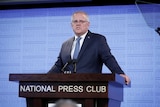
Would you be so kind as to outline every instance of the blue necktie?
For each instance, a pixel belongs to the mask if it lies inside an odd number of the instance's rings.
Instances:
[[[73,56],[73,59],[77,59],[79,53],[80,47],[80,41],[81,37],[78,37],[76,40],[76,44]]]

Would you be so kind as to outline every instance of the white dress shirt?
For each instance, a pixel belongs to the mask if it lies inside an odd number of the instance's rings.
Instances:
[[[82,46],[85,38],[88,32],[88,30],[86,33],[80,36],[76,36],[75,34],[75,38],[72,46],[71,55],[72,60],[73,59],[73,55],[75,50],[76,43],[76,39],[79,37],[81,37],[80,42],[80,50]]]

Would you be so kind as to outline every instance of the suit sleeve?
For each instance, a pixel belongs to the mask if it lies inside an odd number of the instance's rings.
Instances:
[[[100,56],[102,60],[102,61],[109,69],[112,73],[123,74],[125,73],[123,72],[115,58],[110,51],[111,51],[108,45],[105,37],[103,36],[101,36],[99,44],[101,44],[99,46],[99,50]]]

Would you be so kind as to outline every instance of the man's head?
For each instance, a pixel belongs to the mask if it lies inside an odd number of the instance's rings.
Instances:
[[[62,99],[57,101],[55,106],[53,107],[77,107],[76,103],[74,101],[67,99]]]
[[[71,20],[71,22],[72,28],[74,32],[77,36],[81,36],[82,35],[88,31],[89,27],[90,24],[88,15],[84,12],[80,11],[76,12],[72,15]]]

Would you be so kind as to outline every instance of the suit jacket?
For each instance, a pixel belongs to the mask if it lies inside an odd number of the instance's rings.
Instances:
[[[103,35],[92,33],[89,30],[85,38],[82,46],[77,59],[77,73],[101,73],[102,71],[102,67],[103,63],[109,68],[112,73],[124,74],[124,73],[118,64],[114,56],[111,54],[110,49],[107,43],[106,39]],[[57,60],[55,64],[50,70],[48,73],[61,72],[61,70],[66,63],[71,60],[71,54],[72,46],[74,39],[74,37],[71,38],[65,42],[63,44]],[[73,64],[70,64],[66,66],[65,71],[73,71],[74,67]]]

